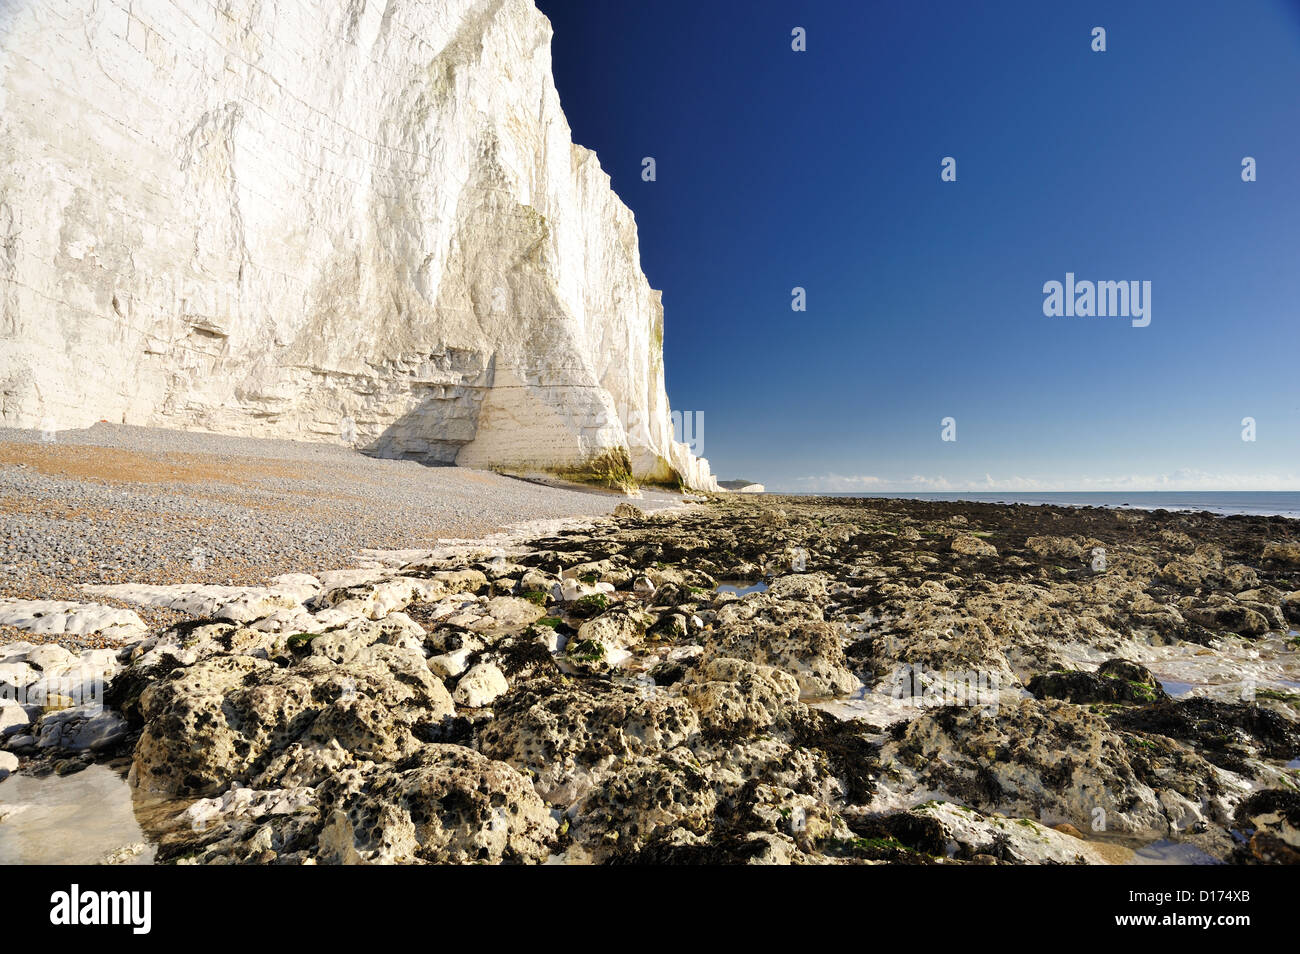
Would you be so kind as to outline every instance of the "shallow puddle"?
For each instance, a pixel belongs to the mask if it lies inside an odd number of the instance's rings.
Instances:
[[[1225,702],[1247,701],[1256,697],[1300,704],[1300,652],[1295,641],[1297,634],[1293,629],[1288,635],[1271,634],[1256,640],[1228,638],[1217,643],[1214,649],[1187,643],[1146,649],[1139,658],[1172,697],[1182,698],[1202,696]]]
[[[715,592],[720,593],[731,593],[742,596],[752,593],[759,593],[764,592],[768,589],[768,585],[762,581],[750,584],[743,581],[737,581],[735,582],[724,582],[717,585]]]
[[[1223,862],[1194,845],[1167,840],[1162,840],[1145,844],[1135,850],[1132,859],[1128,861],[1128,865],[1219,865]]]
[[[1156,679],[1168,695],[1174,698],[1179,698],[1188,694],[1195,688],[1194,684],[1175,680],[1163,679]]]
[[[123,773],[104,765],[92,765],[74,775],[35,777],[16,773],[0,782],[0,864],[96,864],[111,859],[116,863],[143,864],[152,863],[156,848],[149,843],[137,819],[131,791]]]

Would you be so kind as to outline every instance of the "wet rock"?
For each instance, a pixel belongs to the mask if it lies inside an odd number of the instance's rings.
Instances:
[[[1230,597],[1216,594],[1207,603],[1198,605],[1188,600],[1188,605],[1180,605],[1181,612],[1186,619],[1215,630],[1233,632],[1245,636],[1258,637],[1270,630],[1270,621],[1265,615],[1236,601]]]
[[[1131,764],[1131,755],[1120,736],[1101,718],[1080,707],[1061,702],[1025,700],[1016,705],[1001,705],[993,715],[982,715],[979,709],[946,707],[929,710],[899,728],[898,736],[881,750],[881,763],[895,761],[914,785],[949,794],[982,811],[1071,822],[1077,826],[1088,825],[1099,810],[1107,820],[1109,830],[1162,838],[1170,826],[1155,791]],[[1210,783],[1208,767],[1202,763],[1198,773],[1194,764],[1181,765],[1183,784],[1207,802],[1218,793]]]
[[[1123,703],[1138,704],[1155,702],[1169,697],[1152,673],[1141,665],[1121,659],[1112,659],[1102,664],[1096,672],[1066,671],[1041,674],[1030,680],[1025,688],[1039,698],[1053,698],[1075,703]]]
[[[942,854],[955,859],[976,860],[982,855],[1002,863],[1025,864],[1105,864],[1107,859],[1086,843],[1031,819],[990,817],[949,802],[931,802],[917,809],[911,814],[922,819],[933,819],[942,830],[938,838],[927,829],[921,829],[924,833],[922,846],[932,848],[935,840],[942,839]],[[898,833],[901,827],[895,821],[888,829]]]
[[[1296,623],[1300,623],[1300,590],[1288,592],[1283,599],[1283,610],[1286,618],[1289,622]]]
[[[120,716],[96,704],[69,708],[46,714],[35,728],[36,743],[39,748],[100,751],[109,749],[125,738],[127,734],[127,722]]]
[[[180,820],[193,831],[201,832],[219,825],[241,820],[260,821],[268,816],[287,815],[314,810],[314,792],[309,788],[274,789],[264,790],[234,786],[219,797],[195,800],[181,815]]]
[[[1128,731],[1159,734],[1189,744],[1209,761],[1223,768],[1252,777],[1257,773],[1250,761],[1263,758],[1290,759],[1300,748],[1300,725],[1271,709],[1251,704],[1230,704],[1203,698],[1192,698],[1182,701],[1166,701],[1150,706],[1117,712],[1107,716],[1112,725]]]
[[[1300,793],[1293,789],[1273,789],[1254,793],[1238,806],[1235,816],[1235,824],[1248,838],[1247,844],[1237,852],[1237,860],[1247,863],[1284,864],[1300,864]]]

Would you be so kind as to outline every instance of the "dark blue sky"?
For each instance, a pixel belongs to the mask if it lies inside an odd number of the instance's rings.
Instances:
[[[538,0],[554,26],[553,71],[575,141],[594,149],[638,221],[643,269],[664,298],[667,384],[673,408],[704,413],[703,451],[721,478],[744,476],[781,489],[1300,489],[1300,4],[1286,0],[1226,2],[709,2],[705,0]],[[1151,281],[1151,324],[1137,329],[1124,318],[1044,317],[1043,285],[1069,272],[1082,279]],[[807,289],[807,313],[791,312],[791,288]],[[939,180],[944,156],[957,159],[957,182]],[[957,419],[957,441],[940,441],[940,420]],[[791,51],[791,29],[807,30],[807,53]],[[1241,181],[1244,156],[1257,160],[1258,182]],[[640,179],[644,156],[657,159],[657,182]],[[1091,51],[1094,26],[1106,28],[1106,53]],[[1256,441],[1240,439],[1246,416],[1256,418]]]

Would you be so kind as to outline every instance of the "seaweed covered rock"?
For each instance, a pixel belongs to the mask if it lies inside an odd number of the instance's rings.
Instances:
[[[1072,671],[1059,671],[1035,676],[1025,687],[1038,698],[1053,698],[1075,703],[1124,703],[1137,704],[1150,703],[1169,698],[1167,694],[1151,672],[1139,664],[1121,659],[1113,659],[1105,662],[1094,672]]]
[[[1300,864],[1300,793],[1293,789],[1271,789],[1254,793],[1237,807],[1235,823],[1248,839],[1246,845],[1238,849],[1236,860],[1247,863],[1286,864]]]
[[[1187,842],[1219,859],[1272,864],[1292,859],[1296,828],[1286,766],[1300,747],[1294,697],[1272,681],[1292,664],[1293,643],[1276,633],[1295,599],[1292,571],[1259,555],[1260,520],[1078,509],[839,499],[820,501],[722,500],[667,516],[600,520],[505,550],[472,544],[295,582],[298,606],[243,601],[240,620],[193,619],[140,642],[112,662],[108,704],[126,719],[119,745],[135,745],[133,781],[168,796],[204,795],[187,815],[195,827],[163,832],[158,859],[262,863],[427,861],[1003,864],[1107,863],[1124,852],[1091,831]],[[51,729],[39,747],[26,711],[0,743],[40,762],[89,761]],[[64,654],[27,647],[3,660],[5,684],[28,686],[69,664]],[[1207,673],[1197,698],[1169,700],[1154,674]],[[953,539],[997,534],[999,559],[953,551]],[[766,580],[766,592],[717,592],[715,579]],[[1241,683],[1259,677],[1258,704],[1240,704]],[[37,712],[47,725],[76,727],[74,716]],[[1190,571],[1177,581],[1158,572],[1178,560]],[[911,675],[913,693],[891,693],[900,672]],[[1104,571],[1077,559],[1104,547]]]
[[[1058,701],[1025,700],[1014,706],[1002,705],[993,716],[972,708],[945,707],[927,711],[903,726],[881,752],[882,763],[893,762],[911,786],[945,792],[982,811],[1043,818],[1085,826],[1098,817],[1105,818],[1108,830],[1161,838],[1172,828],[1168,810],[1157,791],[1178,782],[1179,801],[1174,813],[1185,828],[1187,812],[1219,817],[1227,815],[1211,768],[1188,751],[1168,775],[1160,775],[1144,754],[1135,754],[1105,719],[1078,706]],[[1169,746],[1169,759],[1179,754],[1176,746]]]
[[[1209,761],[1223,768],[1251,777],[1256,774],[1251,761],[1266,758],[1284,760],[1293,758],[1300,749],[1300,725],[1269,708],[1247,703],[1226,703],[1204,698],[1191,698],[1179,701],[1167,700],[1154,705],[1113,713],[1108,716],[1110,723],[1120,729],[1169,737],[1192,747]]]

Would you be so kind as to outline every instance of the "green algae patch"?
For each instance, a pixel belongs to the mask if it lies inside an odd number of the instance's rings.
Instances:
[[[571,468],[560,469],[552,471],[556,477],[570,482],[588,484],[628,492],[638,490],[638,483],[632,472],[630,458],[627,448],[619,447],[596,454],[583,463]]]

